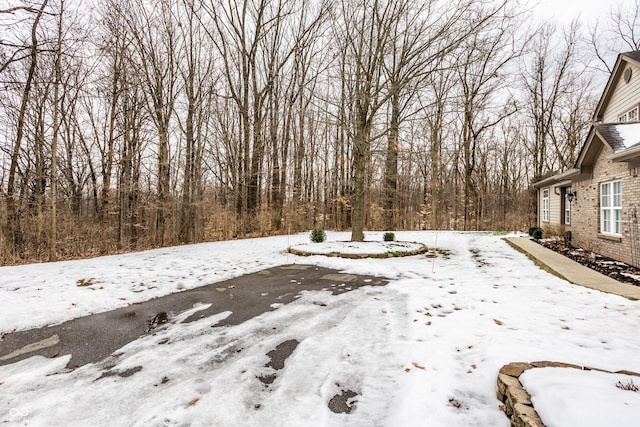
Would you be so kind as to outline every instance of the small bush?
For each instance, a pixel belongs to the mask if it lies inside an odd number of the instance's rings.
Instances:
[[[533,237],[533,232],[537,229],[539,229],[539,227],[535,226],[530,226],[528,230],[528,234]]]
[[[310,235],[310,240],[315,243],[320,243],[325,241],[326,239],[326,234],[324,230],[320,229],[313,229]]]
[[[637,392],[640,388],[632,381],[634,380],[630,380],[626,383],[622,383],[620,380],[616,385],[616,387],[622,390],[629,391]]]
[[[569,230],[568,230],[564,232],[564,239],[565,245],[569,246],[571,244],[572,238],[572,232]]]
[[[392,232],[385,232],[383,235],[383,240],[386,242],[395,241],[395,234]]]
[[[532,237],[537,240],[541,239],[543,235],[543,230],[540,228],[538,228],[534,230],[532,234]]]

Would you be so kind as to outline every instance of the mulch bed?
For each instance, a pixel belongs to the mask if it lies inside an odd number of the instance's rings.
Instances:
[[[574,247],[566,244],[564,240],[556,239],[547,239],[537,241],[542,245],[571,259],[581,264],[621,282],[629,283],[640,287],[640,269],[584,249]]]

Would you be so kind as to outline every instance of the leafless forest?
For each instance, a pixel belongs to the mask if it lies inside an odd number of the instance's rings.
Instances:
[[[537,22],[532,11],[516,0],[148,0],[38,0],[22,1],[0,0],[0,263],[7,264],[105,254],[171,245],[300,231],[312,228],[351,229],[354,240],[361,239],[363,230],[417,229],[502,230],[522,229],[534,222],[535,206],[530,181],[573,164],[616,51],[638,50],[638,3],[615,7],[596,24]]]

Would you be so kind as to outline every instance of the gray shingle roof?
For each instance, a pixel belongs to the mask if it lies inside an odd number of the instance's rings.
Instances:
[[[634,123],[596,124],[596,129],[599,133],[613,149],[615,154],[640,144],[640,123]]]
[[[622,55],[628,57],[633,60],[636,61],[640,62],[640,51],[632,51],[628,52],[622,53]]]

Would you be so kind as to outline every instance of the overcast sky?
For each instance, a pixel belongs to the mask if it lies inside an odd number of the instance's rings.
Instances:
[[[584,24],[592,25],[598,17],[606,18],[609,14],[610,7],[619,4],[626,8],[632,7],[635,0],[620,0],[616,1],[598,0],[540,0],[539,4],[536,9],[538,14],[543,18],[554,18],[559,22],[566,23],[570,22],[573,18],[580,16]]]

